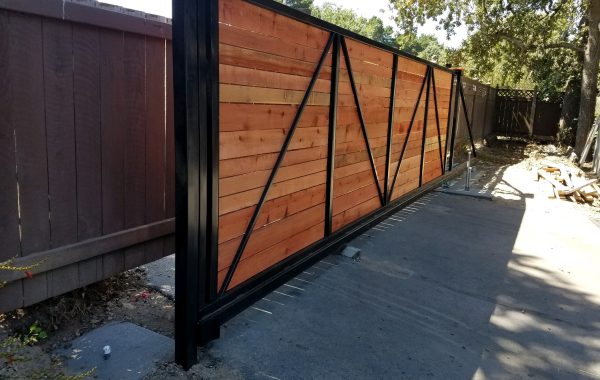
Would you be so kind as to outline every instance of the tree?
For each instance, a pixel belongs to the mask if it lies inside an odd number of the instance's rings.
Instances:
[[[448,51],[437,39],[434,35],[424,34],[416,37],[411,34],[407,34],[405,35],[399,35],[396,39],[397,44],[400,49],[406,52],[427,60],[435,62],[441,65],[446,64],[448,59]]]
[[[465,54],[474,66],[479,68],[479,74],[495,72],[500,75],[512,76],[513,81],[529,81],[548,91],[565,90],[570,80],[576,80],[578,76],[582,78],[581,99],[577,131],[576,152],[580,153],[591,125],[595,108],[598,68],[600,60],[599,41],[600,3],[596,0],[457,0],[450,2],[442,0],[389,0],[398,12],[396,21],[404,32],[415,33],[417,24],[422,24],[429,19],[437,19],[450,37],[458,25],[465,24],[473,34],[465,47]],[[497,67],[505,69],[498,72]],[[497,82],[503,78],[495,78]]]
[[[384,26],[383,21],[378,17],[374,16],[370,18],[366,18],[358,15],[351,9],[340,7],[330,3],[326,3],[321,7],[313,7],[312,11],[312,15],[319,18],[364,36],[392,46],[396,46],[393,28]]]
[[[275,0],[278,2],[288,6],[306,13],[311,14],[314,5],[313,4],[314,0]]]
[[[378,17],[374,16],[370,18],[366,18],[358,15],[351,9],[341,7],[331,3],[325,3],[320,7],[314,6],[314,0],[276,0],[278,2],[309,14],[326,21],[364,36],[395,47],[396,46],[393,28],[384,26],[383,21]]]

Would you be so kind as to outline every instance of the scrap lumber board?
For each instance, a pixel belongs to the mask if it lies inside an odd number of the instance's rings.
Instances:
[[[549,182],[559,191],[566,192],[567,192],[571,190],[564,185],[560,183],[554,178],[549,174],[543,170],[538,170],[538,174]]]
[[[567,190],[566,194],[569,195],[574,193],[590,185],[594,184],[597,180],[598,179],[593,179],[595,180],[591,180],[584,183],[571,189]]]

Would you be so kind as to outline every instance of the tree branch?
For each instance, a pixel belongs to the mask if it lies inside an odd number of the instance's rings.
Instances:
[[[578,52],[583,52],[584,48],[583,46],[568,42],[564,41],[562,42],[558,42],[545,44],[540,47],[543,49],[567,49],[572,50]],[[507,41],[511,43],[520,49],[526,51],[532,49],[534,45],[525,43],[524,41],[520,39],[510,35],[504,33],[498,32],[496,36]]]
[[[497,37],[505,40],[511,43],[517,47],[522,50],[527,50],[531,47],[529,45],[525,44],[526,43],[522,40],[513,36],[501,32],[497,32],[496,35]]]
[[[584,47],[582,46],[567,42],[558,42],[554,43],[546,44],[542,47],[545,49],[552,49],[561,48],[566,49],[573,50],[577,52],[582,52],[584,51]]]

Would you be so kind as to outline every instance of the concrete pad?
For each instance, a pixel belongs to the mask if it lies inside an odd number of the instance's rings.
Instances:
[[[345,379],[385,378],[496,379],[599,379],[600,372],[600,230],[581,213],[557,202],[550,204],[534,197],[509,176],[504,179],[515,193],[493,202],[432,192],[348,243],[362,251],[360,263],[338,255],[330,255],[223,325],[220,338],[209,345],[210,354],[236,368],[248,379],[297,379],[312,378]]]
[[[74,340],[70,348],[58,350],[56,353],[67,358],[66,363],[67,368],[74,373],[81,373],[96,368],[93,376],[100,379],[113,380],[133,380],[142,379],[153,371],[157,362],[172,360],[174,349],[174,341],[169,338],[128,322],[107,324],[91,331]],[[103,348],[106,344],[110,346],[112,352],[109,358],[105,360],[103,354]]]
[[[175,296],[175,255],[173,254],[151,263],[142,266],[142,268],[146,270],[148,286],[160,292],[173,300]]]

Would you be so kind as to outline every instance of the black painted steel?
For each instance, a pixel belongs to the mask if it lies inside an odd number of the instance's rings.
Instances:
[[[423,176],[425,160],[425,155],[427,128],[428,120],[429,104],[430,90],[432,73],[432,69],[428,65],[427,79],[426,96],[424,112],[424,116],[422,136],[421,153],[421,157],[419,177],[419,187],[421,187],[423,183]]]
[[[416,115],[420,102],[426,81],[428,80],[429,72],[429,67],[428,65],[420,88],[419,93],[413,112],[407,133],[399,158],[396,170],[394,176],[393,180],[390,187],[388,202],[390,202],[392,197],[395,185],[397,178],[409,139],[412,129]]]
[[[461,82],[462,70],[455,70],[454,75],[456,79],[455,87],[454,102],[452,124],[452,129],[450,147],[449,163],[448,167],[448,171],[452,171],[453,167],[454,149],[455,141],[457,126],[457,122],[459,102],[459,89],[461,86]]]
[[[197,339],[203,340],[218,335],[218,330],[198,326],[199,310],[208,304],[216,282],[216,211],[213,205],[217,196],[217,184],[211,183],[218,174],[218,122],[218,0],[198,1],[191,0],[174,1],[173,52],[174,84],[176,185],[176,275],[175,352],[176,361],[187,369],[197,362]]]
[[[440,128],[439,115],[437,97],[437,93],[435,79],[435,70],[431,70],[431,79],[433,91],[434,103],[435,114],[438,140],[439,154],[441,169],[441,173],[444,174],[445,172],[444,162],[442,156],[441,132]]]
[[[339,55],[340,47],[340,35],[335,35],[333,44],[332,57],[332,68],[330,88],[329,128],[328,135],[327,177],[326,190],[325,219],[325,237],[329,236],[332,232],[333,206],[333,186],[334,178],[336,130],[337,116],[338,98],[339,76],[339,67],[340,59]]]
[[[373,154],[371,149],[366,126],[364,119],[362,110],[358,95],[358,93],[354,78],[352,67],[346,43],[344,37],[341,37],[341,45],[345,60],[346,68],[348,72],[349,78],[358,115],[366,146],[366,148],[369,158],[373,174],[377,188],[381,206],[385,204],[383,197],[383,193],[380,186],[379,178],[374,160]]]
[[[446,134],[444,154],[444,159],[443,163],[444,167],[444,171],[449,170],[447,165],[448,157],[448,146],[450,135],[451,124],[452,98],[454,88],[455,76],[453,72],[451,78],[450,96],[448,108],[447,123]]]
[[[294,135],[297,126],[307,104],[315,84],[320,74],[322,67],[334,40],[334,36],[333,32],[329,37],[308,87],[298,109],[291,126],[280,151],[267,183],[264,188],[259,201],[256,207],[244,234],[235,256],[229,268],[223,283],[219,292],[219,297],[223,296],[226,292],[232,279],[255,225],[256,221],[279,169],[284,159],[291,141]]]
[[[389,187],[390,165],[391,157],[392,141],[394,118],[395,107],[396,91],[396,86],[398,66],[398,56],[394,54],[393,59],[392,75],[390,95],[390,103],[388,117],[387,143],[386,148],[386,157],[384,187],[384,198],[385,204],[389,204]]]
[[[219,133],[220,129],[219,114],[220,101],[219,88],[219,47],[218,0],[209,1],[211,7],[208,27],[210,31],[210,37],[207,41],[208,56],[207,99],[208,106],[207,115],[209,122],[207,128],[207,177],[208,181],[207,188],[207,240],[207,261],[206,265],[208,276],[207,293],[206,297],[209,303],[217,299],[218,285],[218,241],[219,219],[218,207],[219,201]]]
[[[333,24],[310,15],[301,11],[292,8],[276,1],[270,0],[244,0],[244,1],[289,17],[310,25],[326,30],[332,33],[338,34],[343,37],[347,37],[352,39],[391,53],[428,65],[432,66],[444,71],[451,72],[451,70],[445,67],[408,53],[399,49],[361,35]]]
[[[460,85],[461,86],[456,86],[458,87],[461,100],[461,102],[463,106],[464,115],[471,144],[473,157],[476,157],[476,149],[473,138],[471,125],[468,114],[465,100],[464,96],[464,92],[462,86],[462,79]]]

